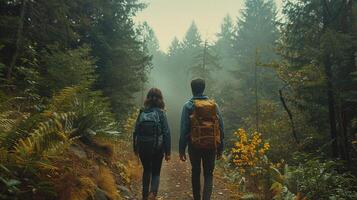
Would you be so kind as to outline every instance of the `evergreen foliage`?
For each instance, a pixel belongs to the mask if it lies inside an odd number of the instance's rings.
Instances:
[[[144,99],[145,90],[150,86],[158,87],[163,91],[172,133],[180,132],[178,124],[183,103],[192,96],[189,85],[192,77],[203,77],[206,81],[206,95],[215,99],[221,108],[225,120],[227,152],[220,164],[228,174],[229,178],[245,192],[244,198],[267,199],[356,199],[357,125],[357,22],[357,2],[352,0],[337,1],[327,0],[285,0],[280,14],[273,0],[245,0],[245,6],[236,20],[228,15],[224,17],[215,42],[202,37],[196,23],[192,22],[183,38],[174,37],[167,53],[160,50],[160,45],[154,29],[146,22],[135,25],[133,18],[137,12],[147,7],[139,0],[0,0],[0,199],[93,199],[97,191],[103,189],[108,198],[120,200],[111,168],[118,168],[125,182],[129,182],[129,175],[123,174],[128,168],[118,160],[114,163],[110,161],[113,149],[100,143],[101,139],[109,139],[127,144],[136,119],[135,100]],[[74,149],[83,149],[86,159],[81,159],[69,152]]]
[[[352,74],[355,69],[354,50],[356,46],[355,37],[352,31],[354,15],[352,11],[356,5],[350,1],[306,1],[298,3],[289,1],[285,3],[284,12],[288,20],[284,27],[283,32],[282,49],[281,53],[286,62],[281,68],[281,76],[294,90],[291,100],[301,112],[307,112],[311,118],[312,126],[322,133],[329,133],[320,135],[322,144],[329,143],[331,147],[330,155],[348,160],[350,159],[351,136],[353,132],[350,122],[355,116],[354,102],[349,100],[348,96],[356,89],[352,86],[354,83]],[[291,79],[289,76],[295,76]]]
[[[136,12],[146,6],[137,0],[95,1],[54,1],[2,0],[0,4],[0,148],[0,199],[55,199],[62,195],[68,195],[69,199],[93,198],[97,187],[91,178],[73,175],[75,171],[70,163],[76,160],[66,158],[70,147],[74,145],[86,145],[88,149],[109,155],[110,148],[97,144],[94,138],[105,137],[114,137],[119,135],[118,119],[125,119],[131,108],[135,93],[142,89],[137,86],[146,81],[151,58],[148,54],[146,44],[140,38],[132,19]],[[70,185],[59,186],[56,182],[67,176],[82,186],[68,194],[59,194],[62,188]],[[113,189],[110,194],[113,199],[119,199],[117,191]],[[113,176],[107,174],[106,179],[111,178],[110,186],[115,187]],[[60,163],[64,164],[59,168]]]

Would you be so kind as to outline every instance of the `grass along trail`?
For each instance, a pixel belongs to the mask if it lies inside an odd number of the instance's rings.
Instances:
[[[158,200],[192,200],[191,179],[191,169],[189,161],[185,162],[181,162],[179,159],[178,153],[173,153],[171,160],[168,162],[164,161],[162,166],[160,187],[159,189]],[[234,200],[239,199],[239,195],[235,186],[229,183],[220,175],[220,169],[216,167],[214,175],[214,185],[212,197],[212,200]],[[141,198],[141,178],[140,174],[135,177],[133,184],[133,188],[135,191],[137,200]],[[134,170],[141,174],[142,171],[143,170]],[[201,184],[203,186],[203,176]]]

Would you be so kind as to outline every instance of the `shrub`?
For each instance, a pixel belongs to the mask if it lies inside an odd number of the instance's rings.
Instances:
[[[300,193],[307,197],[307,199],[317,199],[315,200],[324,199],[343,199],[347,200],[351,199],[357,199],[357,186],[356,177],[349,173],[342,173],[338,171],[339,165],[334,161],[324,161],[317,157],[311,157],[307,158],[304,154],[305,159],[301,162],[299,166],[287,167],[285,170],[284,176],[286,180],[286,183],[290,190],[295,193]]]
[[[288,166],[285,162],[272,163],[266,155],[270,147],[269,143],[263,141],[260,133],[254,132],[250,134],[243,129],[239,129],[234,133],[235,137],[235,141],[230,153],[226,158],[230,158],[230,163],[233,168],[229,169],[229,167],[225,166],[226,171],[230,174],[231,179],[236,183],[240,184],[243,192],[249,192],[244,197],[248,198],[259,199],[291,200],[300,199],[312,199],[316,200],[329,199],[341,199],[350,200],[357,198],[357,182],[352,174],[341,172],[341,165],[334,161],[324,160],[320,158],[301,154],[294,159],[295,166]]]
[[[117,124],[110,111],[109,106],[104,98],[101,97],[100,93],[88,90],[83,84],[78,86],[69,87],[56,94],[44,112],[31,114],[4,110],[0,116],[0,199],[35,199],[38,197],[44,197],[50,199],[54,199],[56,195],[54,186],[53,177],[58,175],[61,170],[54,162],[64,160],[64,153],[72,143],[78,139],[87,144],[92,148],[97,147],[104,148],[95,144],[91,138],[92,135],[109,136],[117,134]]]
[[[238,138],[234,145],[231,151],[232,157],[232,161],[234,165],[242,174],[247,173],[253,176],[263,172],[260,170],[263,170],[262,166],[267,164],[266,152],[268,151],[270,147],[269,143],[262,141],[261,134],[255,131],[250,138],[248,134],[244,129],[240,129],[233,134]]]
[[[260,133],[256,132],[250,134],[243,129],[239,129],[234,133],[235,137],[235,141],[234,145],[231,150],[231,162],[235,171],[238,171],[240,174],[240,178],[239,183],[243,185],[242,190],[245,191],[251,192],[255,199],[269,199],[272,195],[270,191],[270,187],[273,181],[272,176],[272,170],[273,165],[268,159],[266,155],[270,147],[269,142],[264,142]]]

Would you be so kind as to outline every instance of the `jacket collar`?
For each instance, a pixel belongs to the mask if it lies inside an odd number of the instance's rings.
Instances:
[[[195,95],[191,98],[192,100],[199,99],[208,99],[208,96],[207,96],[203,94],[197,94],[199,95]]]

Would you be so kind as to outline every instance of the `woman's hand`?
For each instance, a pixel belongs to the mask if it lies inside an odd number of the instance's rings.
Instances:
[[[171,157],[170,155],[165,155],[165,160],[168,161],[172,158]]]
[[[134,151],[135,157],[136,159],[134,160],[136,160],[139,165],[140,163],[140,157],[138,152],[136,151]]]

